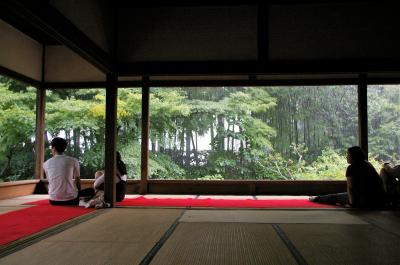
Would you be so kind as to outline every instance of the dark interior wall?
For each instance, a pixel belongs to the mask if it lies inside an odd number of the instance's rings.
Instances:
[[[151,61],[196,61],[257,60],[257,8],[253,6],[234,6],[232,7],[170,7],[148,8],[121,8],[118,12],[119,18],[118,31],[118,52],[119,60],[124,62]]]
[[[114,27],[115,23],[114,10],[112,7],[112,1],[104,0],[50,0],[49,3],[59,11],[78,28],[90,38],[95,43],[105,51],[110,52],[114,42],[113,37]]]
[[[269,11],[269,59],[274,60],[329,60],[352,59],[391,59],[400,57],[400,38],[399,33],[398,4],[385,2],[379,3],[363,3],[359,1],[358,3],[305,4],[285,5],[271,5]]]
[[[268,60],[273,61],[387,59],[395,59],[400,57],[400,38],[398,32],[398,25],[397,4],[385,2],[349,2],[317,3],[310,1],[309,3],[293,4],[270,4],[267,10],[266,41],[265,48]],[[185,61],[246,61],[257,60],[257,27],[257,6],[236,6],[224,7],[220,6],[204,7],[200,6],[182,7],[169,6],[154,8],[121,8],[117,11],[119,16],[118,27],[118,44],[119,60],[124,62]]]

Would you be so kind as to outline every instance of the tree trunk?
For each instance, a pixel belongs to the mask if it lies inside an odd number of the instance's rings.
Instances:
[[[230,124],[228,124],[227,131],[228,134],[226,147],[227,149],[227,151],[229,151],[230,143],[230,138],[229,134],[230,130]]]
[[[211,140],[211,144],[214,140],[214,122],[213,123],[212,121],[210,130]],[[211,150],[214,150],[214,146],[212,143],[211,148]]]
[[[218,149],[221,151],[223,151],[225,148],[224,142],[225,140],[223,135],[225,130],[224,125],[224,119],[223,115],[218,115],[217,120],[218,118],[217,131],[218,142],[219,144]]]
[[[182,132],[180,134],[180,153],[181,161],[181,165],[184,165],[184,142],[185,144],[184,136],[185,136],[184,134],[184,130],[182,130]]]
[[[165,133],[162,133],[162,141],[159,141],[159,152],[162,154],[166,153],[164,152],[165,150],[164,145],[166,145],[166,140]]]
[[[66,135],[67,147],[68,153],[73,155],[74,153],[74,149],[72,147],[71,131],[72,130],[67,130],[66,132],[65,130]]]
[[[153,151],[153,153],[156,153],[156,138],[157,140],[156,135],[151,142],[151,151]]]
[[[79,158],[80,156],[80,130],[78,129],[74,129],[73,134],[74,150],[74,157]]]
[[[193,147],[194,155],[194,157],[195,161],[197,167],[199,163],[198,159],[197,144],[195,144],[195,139],[194,141],[193,133],[191,133],[191,139]],[[196,141],[197,143],[197,138]]]
[[[191,132],[190,130],[186,128],[186,155],[185,160],[186,160],[185,162],[186,166],[190,167],[190,152],[191,154],[190,146],[191,136]]]
[[[234,137],[233,135],[232,137],[231,148],[232,152],[234,152]],[[233,123],[232,127],[233,125],[233,129],[232,132],[233,130],[233,134],[234,136],[235,130],[235,126]]]
[[[89,149],[88,142],[86,134],[83,135],[84,143],[84,151],[90,150]]]
[[[44,131],[44,143],[45,147],[48,146],[49,143],[47,131]]]

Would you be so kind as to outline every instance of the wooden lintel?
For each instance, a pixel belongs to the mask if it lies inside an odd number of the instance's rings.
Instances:
[[[327,74],[350,73],[400,72],[400,61],[395,59],[381,60],[370,59],[372,60],[307,60],[299,61],[295,60],[291,61],[269,61],[265,62],[259,61],[207,61],[185,62],[121,62],[118,67],[118,72],[120,76],[138,75],[233,75],[237,74],[246,75],[269,74],[311,74]]]

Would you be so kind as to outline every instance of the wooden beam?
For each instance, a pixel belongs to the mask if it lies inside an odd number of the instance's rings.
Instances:
[[[110,204],[111,208],[115,206],[116,194],[116,185],[115,181],[116,171],[116,144],[117,132],[116,128],[117,116],[117,76],[108,74],[106,78],[107,79],[106,94],[106,113],[105,146],[105,201]]]
[[[56,89],[61,88],[72,89],[91,88],[102,88],[106,87],[106,81],[90,81],[84,82],[86,81],[82,81],[80,82],[49,82],[45,83],[46,90],[47,89]]]
[[[36,80],[19,73],[9,69],[2,66],[0,66],[0,74],[3,75],[4,75],[22,82],[36,87],[40,87],[42,84],[40,81]]]
[[[367,80],[366,75],[362,74],[364,75],[360,75],[360,80],[358,86],[358,131],[359,145],[367,156],[368,156],[368,121],[367,98]]]
[[[299,181],[276,181],[272,180],[268,181],[256,180],[228,181],[230,180],[215,181],[181,180],[149,180],[148,183],[149,189],[149,193],[162,194],[220,194],[261,195],[270,195],[274,194],[279,195],[283,194],[294,195],[314,195],[336,193],[346,191],[346,181]]]
[[[396,85],[400,84],[400,78],[398,77],[381,77],[377,78],[373,77],[374,78],[368,78],[368,85],[372,85],[374,84],[381,85],[385,84],[392,85]]]
[[[368,60],[315,60],[293,61],[270,61],[266,62],[250,61],[221,61],[171,62],[139,62],[135,63],[127,62],[121,62],[118,67],[118,72],[120,76],[140,75],[230,75],[239,74],[243,75],[266,74],[324,74],[347,73],[400,72],[400,61],[395,59],[379,60],[372,59]]]
[[[149,120],[149,104],[150,88],[148,82],[149,78],[147,76],[143,77],[142,96],[142,126],[141,157],[141,188],[139,192],[141,194],[146,194],[148,191],[148,186],[149,164],[149,129],[150,125]]]
[[[161,87],[175,87],[179,86],[194,87],[208,87],[231,86],[306,86],[339,85],[357,85],[359,82],[359,78],[330,78],[328,75],[327,78],[314,78],[310,77],[303,79],[295,78],[297,79],[284,79],[254,80],[176,80],[154,80],[149,82],[150,87],[154,86]],[[45,88],[50,90],[60,88],[76,89],[85,88],[102,88],[106,86],[106,82],[54,82],[50,83],[46,83]],[[395,85],[400,84],[400,78],[390,77],[382,77],[378,78],[368,78],[368,84],[390,84]],[[142,81],[118,81],[118,87],[142,87],[143,83]],[[19,80],[23,81],[18,78],[14,78]]]
[[[36,126],[35,157],[35,179],[43,179],[43,174],[44,152],[44,140],[45,118],[45,108],[46,90],[41,87],[37,88],[36,105]]]
[[[304,86],[311,85],[309,86],[322,85],[350,85],[352,84],[357,85],[360,79],[356,78],[318,78],[312,79],[309,77],[306,79],[293,79],[259,80],[255,79],[251,80],[196,80],[152,80],[148,81],[149,87],[175,87],[179,86],[194,87],[209,87],[232,86]],[[106,86],[106,82],[54,82],[50,83],[46,83],[45,86],[47,90],[62,88],[74,89],[87,88],[101,88]],[[118,87],[143,87],[143,82],[141,81],[118,81]],[[379,79],[378,84],[386,83],[395,84],[400,84],[400,79],[395,79],[391,78],[389,79]],[[372,80],[368,79],[370,83]]]
[[[248,86],[306,86],[339,85],[358,85],[358,78],[342,78],[338,79],[332,78],[328,78],[326,79],[302,79],[280,80],[159,80],[149,81],[149,86],[152,87],[216,87],[229,86],[233,87]],[[118,84],[119,87],[135,87],[142,86],[142,81],[119,81]]]
[[[36,127],[35,150],[35,179],[43,179],[43,174],[44,152],[44,142],[45,120],[45,111],[46,93],[46,89],[42,86],[45,79],[45,45],[42,45],[42,54],[41,81],[41,85],[37,88],[36,105]]]
[[[239,6],[243,5],[247,6],[252,5],[257,5],[261,3],[264,3],[280,5],[290,5],[315,4],[340,3],[345,4],[349,2],[345,0],[304,0],[300,1],[292,0],[246,0],[238,1],[218,0],[220,1],[201,0],[181,1],[183,0],[163,1],[154,1],[156,0],[141,1],[119,0],[120,1],[115,1],[115,5],[119,8],[146,8],[169,7],[194,7],[215,6],[219,6],[223,7],[230,6]],[[349,3],[355,3],[376,2],[376,0],[353,0]]]
[[[46,1],[7,0],[2,0],[0,3],[0,15],[4,13],[15,18],[20,23],[26,24],[33,28],[40,30],[45,35],[63,44],[81,56],[100,70],[106,73],[115,73],[115,67],[109,55],[81,31],[72,23],[61,14],[57,9],[53,7]]]
[[[24,196],[33,194],[35,190],[36,185],[37,185],[41,182],[38,180],[23,180],[23,181],[1,182],[0,185],[0,200],[1,200],[18,197],[19,196]]]

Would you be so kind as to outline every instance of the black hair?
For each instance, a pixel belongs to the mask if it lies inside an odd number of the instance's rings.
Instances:
[[[64,138],[58,137],[56,137],[52,139],[51,143],[51,147],[53,147],[58,151],[56,152],[60,153],[60,154],[64,152],[67,146],[67,142]]]
[[[366,159],[365,153],[363,151],[359,146],[353,146],[349,148],[347,150],[352,160],[352,161],[356,162],[358,161],[362,161]]]
[[[126,166],[124,162],[122,161],[120,153],[117,150],[116,155],[116,165],[117,169],[119,172],[121,176],[127,174]]]

